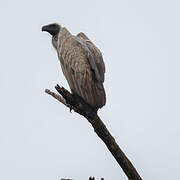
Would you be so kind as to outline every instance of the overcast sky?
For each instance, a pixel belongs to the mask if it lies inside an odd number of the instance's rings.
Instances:
[[[180,0],[153,0],[149,1],[141,0],[120,0],[115,1],[93,0],[86,1],[82,0],[53,0],[49,1],[39,0],[28,1],[20,0],[13,1],[7,0],[1,2],[0,11],[1,26],[0,31],[1,46],[0,61],[0,180],[58,180],[63,177],[78,180],[86,180],[91,175],[98,178],[103,177],[107,180],[117,179],[126,180],[126,177],[103,143],[96,135],[87,120],[75,113],[69,113],[68,109],[43,92],[45,88],[53,89],[57,83],[68,88],[66,81],[62,73],[56,53],[51,44],[51,37],[46,33],[41,33],[41,27],[47,23],[57,22],[66,27],[74,34],[83,31],[102,51],[106,67],[105,87],[107,96],[107,105],[100,110],[99,114],[115,138],[117,142],[132,162],[144,180],[167,180],[180,179],[180,109],[180,19]]]

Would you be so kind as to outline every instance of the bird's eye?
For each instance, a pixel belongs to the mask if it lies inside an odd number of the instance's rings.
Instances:
[[[58,36],[56,34],[54,37],[55,42],[56,41],[58,41]]]

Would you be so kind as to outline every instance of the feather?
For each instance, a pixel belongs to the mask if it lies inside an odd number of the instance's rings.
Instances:
[[[58,38],[58,46],[57,50],[58,54],[60,60],[63,73],[66,78],[72,92],[72,93],[76,94],[82,98],[90,105],[96,109],[100,108],[105,105],[106,97],[103,85],[104,79],[105,68],[102,56],[100,52],[96,47],[87,37],[84,33],[80,33],[76,36],[71,35],[69,31],[65,28],[61,28]]]

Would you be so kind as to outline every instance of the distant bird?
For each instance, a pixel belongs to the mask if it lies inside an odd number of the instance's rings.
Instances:
[[[85,34],[81,32],[75,36],[70,33],[66,28],[56,23],[54,23],[42,27],[42,31],[46,31],[52,35],[52,43],[54,47],[57,51],[58,57],[60,61],[63,73],[70,87],[72,94],[78,97],[79,96],[95,110],[97,110],[105,105],[106,101],[106,97],[104,88],[103,84],[104,80],[105,66],[103,60],[102,55],[100,51],[89,39]]]

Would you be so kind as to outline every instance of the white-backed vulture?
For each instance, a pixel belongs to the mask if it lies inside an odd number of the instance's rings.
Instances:
[[[59,24],[53,23],[55,24],[50,24],[42,27],[42,31],[48,31],[52,36],[52,43],[54,47],[57,51],[58,57],[59,58],[63,73],[70,87],[72,93],[79,96],[87,103],[96,110],[104,106],[106,102],[106,97],[104,88],[103,84],[104,80],[105,66],[103,60],[102,55],[98,48],[93,44],[85,34],[81,32],[75,36],[70,33],[65,27],[61,27]]]

